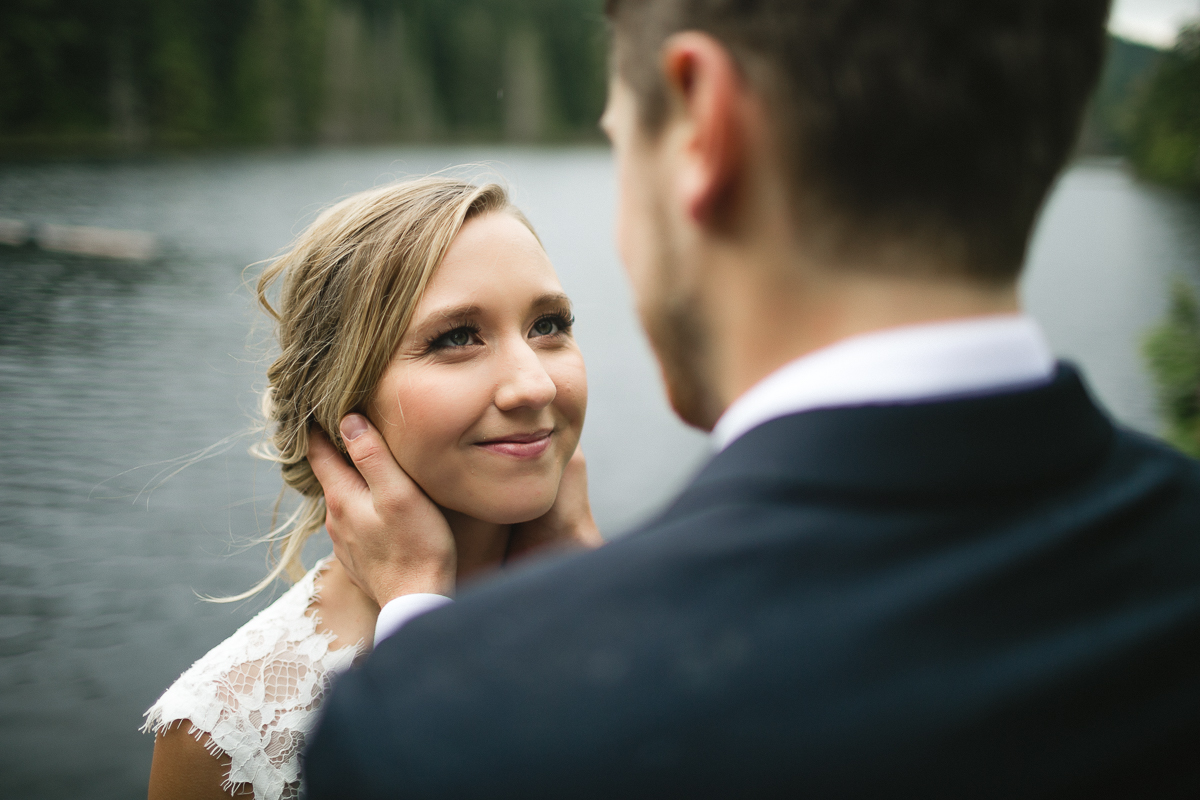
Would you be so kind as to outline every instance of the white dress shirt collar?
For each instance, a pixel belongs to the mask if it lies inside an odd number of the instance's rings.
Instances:
[[[1052,379],[1055,369],[1054,358],[1036,321],[1025,315],[1000,315],[892,328],[851,337],[801,357],[776,370],[739,397],[718,420],[710,439],[718,452],[750,430],[773,419],[820,408],[907,403],[959,396],[985,394],[1044,384]]]

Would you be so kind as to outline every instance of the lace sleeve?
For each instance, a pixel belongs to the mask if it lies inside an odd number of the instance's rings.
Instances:
[[[316,721],[316,712],[335,674],[348,668],[363,646],[329,649],[334,635],[317,631],[318,618],[307,612],[316,597],[315,580],[329,559],[319,563],[281,597],[195,663],[148,709],[142,731],[158,733],[189,719],[189,733],[198,738],[207,733],[210,752],[226,754],[233,760],[223,788],[227,791],[237,784],[252,784],[255,800],[291,800],[299,795],[300,757],[306,736]]]

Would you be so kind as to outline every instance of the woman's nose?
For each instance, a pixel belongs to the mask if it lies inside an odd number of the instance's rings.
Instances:
[[[557,387],[543,365],[541,360],[531,347],[523,341],[512,348],[512,356],[506,360],[504,372],[496,392],[495,405],[503,412],[527,406],[536,410],[547,406],[556,398]]]

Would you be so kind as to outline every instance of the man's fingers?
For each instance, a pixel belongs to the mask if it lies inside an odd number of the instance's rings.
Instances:
[[[368,487],[376,505],[391,505],[404,500],[420,490],[398,464],[382,436],[364,416],[359,414],[348,414],[341,422],[341,431],[348,453]]]
[[[586,496],[587,480],[587,472],[586,461],[582,449],[582,445],[577,445],[576,449],[568,463],[564,471],[563,484],[571,491],[582,491]]]
[[[586,461],[580,444],[565,469],[563,483],[559,491],[567,490],[570,494],[571,501],[582,509],[578,514],[579,523],[573,529],[572,539],[579,545],[589,548],[595,548],[604,544],[604,540],[592,516],[587,491],[588,486]]]
[[[326,498],[327,505],[339,505],[348,497],[367,490],[367,485],[354,466],[348,464],[323,431],[315,428],[310,432],[309,440],[308,459],[313,471],[321,485]]]

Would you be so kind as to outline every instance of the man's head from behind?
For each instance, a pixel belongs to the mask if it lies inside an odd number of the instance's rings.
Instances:
[[[659,353],[676,408],[686,420],[707,428],[722,403],[705,397],[704,352],[719,345],[704,341],[708,309],[687,309],[692,279],[688,275],[696,231],[718,246],[782,209],[796,244],[810,261],[834,271],[921,276],[995,286],[1012,285],[1021,268],[1035,219],[1076,138],[1082,112],[1103,62],[1108,0],[998,0],[976,3],[959,0],[607,0],[613,31],[613,91],[606,123],[622,162],[622,251],[638,292],[644,322]],[[750,196],[769,190],[774,175],[778,189],[771,199]]]

